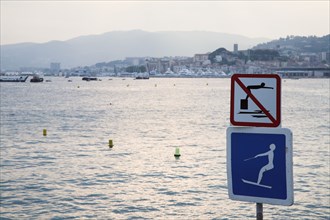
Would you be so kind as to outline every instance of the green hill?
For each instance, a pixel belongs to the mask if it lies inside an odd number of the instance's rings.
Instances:
[[[275,49],[279,50],[284,49],[288,49],[303,53],[304,52],[308,53],[309,52],[317,53],[322,52],[329,52],[330,50],[330,35],[326,35],[322,37],[311,36],[305,37],[307,36],[287,36],[286,38],[282,38],[265,43],[259,44],[252,49]]]

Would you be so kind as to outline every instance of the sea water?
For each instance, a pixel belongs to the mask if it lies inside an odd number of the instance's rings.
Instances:
[[[214,79],[152,78],[148,80],[134,80],[130,78],[102,78],[102,81],[83,82],[79,77],[67,79],[53,77],[50,82],[36,83],[1,83],[1,146],[0,219],[255,219],[255,203],[236,201],[228,199],[226,165],[226,130],[230,123],[230,79]],[[329,219],[330,211],[329,170],[330,134],[329,119],[330,114],[329,93],[329,79],[302,79],[298,80],[282,79],[282,126],[291,129],[293,137],[294,206],[264,205],[264,218],[269,219]],[[180,148],[181,158],[174,158],[175,148]],[[108,148],[109,140],[113,140],[114,148]],[[47,135],[43,137],[43,129],[47,129]]]

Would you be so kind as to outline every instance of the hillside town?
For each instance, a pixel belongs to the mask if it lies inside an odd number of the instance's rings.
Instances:
[[[281,39],[259,45],[251,49],[245,50],[239,50],[239,44],[234,44],[231,51],[221,47],[212,52],[194,54],[190,57],[186,56],[162,57],[127,57],[123,60],[118,60],[106,62],[102,62],[89,66],[80,66],[69,69],[62,69],[60,62],[51,62],[49,68],[42,68],[38,69],[32,68],[21,68],[21,72],[41,72],[45,75],[54,76],[87,76],[96,77],[100,76],[123,77],[138,77],[142,78],[157,77],[228,77],[235,73],[259,74],[266,73],[275,73],[279,74],[283,77],[293,78],[324,77],[330,77],[330,60],[329,43],[326,42],[330,38],[330,34],[321,38],[313,37],[299,37],[289,36],[285,39]]]
[[[220,48],[211,53],[199,54],[195,54],[191,57],[163,57],[159,58],[153,57],[128,57],[121,61],[115,61],[99,63],[92,66],[81,67],[77,67],[70,70],[65,70],[64,74],[68,74],[72,76],[81,76],[85,75],[96,76],[110,76],[133,77],[147,74],[151,77],[226,77],[236,73],[260,74],[263,73],[277,73],[285,77],[330,77],[330,52],[308,53],[294,53],[286,48],[267,49],[245,50],[242,51],[238,50],[238,44],[234,44],[232,53],[224,48]],[[55,74],[61,70],[52,68],[51,73]]]

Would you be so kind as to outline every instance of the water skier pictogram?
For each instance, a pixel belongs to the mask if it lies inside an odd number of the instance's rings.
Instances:
[[[259,157],[266,156],[268,157],[268,163],[260,169],[257,182],[254,182],[243,179],[241,180],[245,183],[254,185],[271,189],[273,187],[261,184],[264,172],[271,170],[274,168],[274,162],[273,164],[274,158],[274,150],[276,149],[276,145],[274,144],[270,144],[269,146],[270,150],[264,153],[259,154],[255,156],[244,160],[245,161],[251,160]]]

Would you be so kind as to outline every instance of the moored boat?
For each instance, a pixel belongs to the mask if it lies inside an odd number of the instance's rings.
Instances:
[[[43,82],[43,78],[39,77],[41,76],[35,75],[34,75],[32,79],[31,78],[30,82]]]
[[[97,81],[97,78],[95,77],[83,77],[82,80],[89,81]]]
[[[147,76],[138,76],[134,79],[149,79],[149,77]]]
[[[16,75],[0,75],[0,82],[25,82],[27,80],[28,76]]]
[[[147,73],[139,73],[135,74],[135,79],[149,79],[149,74]]]

